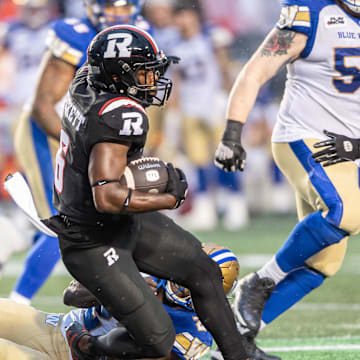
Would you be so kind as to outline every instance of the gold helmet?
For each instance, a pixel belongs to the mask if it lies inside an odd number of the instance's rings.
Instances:
[[[211,259],[217,263],[221,270],[224,290],[227,295],[235,285],[239,274],[239,263],[235,255],[226,247],[213,243],[203,243],[202,247],[204,251]],[[183,307],[189,310],[193,310],[191,296],[189,290],[169,280],[160,280],[157,287],[163,287],[165,290],[165,295],[167,300]]]
[[[227,248],[223,246],[213,243],[203,243],[202,246],[203,250],[209,255],[211,259],[215,261],[219,266],[221,270],[223,279],[223,286],[226,295],[233,288],[235,284],[239,274],[239,270],[240,266],[237,257]]]

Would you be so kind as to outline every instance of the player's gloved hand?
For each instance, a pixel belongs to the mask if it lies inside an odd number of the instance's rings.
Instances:
[[[181,206],[185,199],[187,195],[188,189],[188,185],[185,174],[182,170],[178,168],[174,168],[174,167],[171,163],[167,163],[168,177],[168,181],[166,191],[166,193],[169,193],[175,197],[176,201],[174,208],[175,209]]]
[[[232,120],[228,120],[222,139],[216,150],[214,162],[216,166],[223,170],[227,172],[232,171],[232,172],[238,170],[243,171],[244,169],[246,157],[246,153],[244,149],[241,144],[241,135],[242,129],[244,124],[237,121]]]
[[[313,153],[312,157],[314,158],[317,163],[321,163],[325,166],[330,166],[342,162],[351,160],[355,160],[360,158],[360,139],[355,139],[351,138],[324,130],[325,135],[327,135],[330,139],[319,142],[313,145],[316,148],[324,148],[317,152]]]

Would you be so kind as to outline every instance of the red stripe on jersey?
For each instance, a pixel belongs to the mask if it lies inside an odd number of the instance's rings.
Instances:
[[[146,114],[146,112],[143,107],[139,104],[138,104],[133,100],[127,97],[117,97],[106,102],[101,108],[98,114],[101,115],[102,115],[105,109],[112,103],[119,100],[128,100],[132,103],[130,104],[126,105],[122,105],[125,107],[134,107]]]

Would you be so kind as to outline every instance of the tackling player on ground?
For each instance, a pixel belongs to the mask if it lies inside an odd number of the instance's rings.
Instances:
[[[284,0],[280,20],[238,76],[231,93],[227,110],[228,123],[221,142],[215,155],[215,163],[226,171],[243,170],[245,165],[245,151],[241,144],[241,132],[261,86],[287,64],[288,73],[285,92],[272,138],[272,151],[276,162],[295,189],[299,222],[274,258],[257,272],[240,280],[235,301],[235,311],[245,333],[252,337],[263,327],[323,283],[324,279],[335,274],[342,264],[346,248],[347,237],[360,231],[359,204],[358,168],[354,162],[343,162],[331,167],[324,167],[311,157],[317,148],[314,144],[326,139],[323,129],[352,138],[358,137],[360,133],[358,115],[360,108],[360,39],[359,34],[360,0]],[[336,145],[342,141],[334,135]]]
[[[73,360],[70,348],[66,341],[65,328],[76,319],[92,336],[101,336],[120,326],[116,319],[112,318],[107,311],[88,290],[73,280],[64,293],[64,304],[81,308],[65,314],[53,314],[41,312],[29,306],[18,304],[6,299],[0,299],[0,360],[7,360],[69,360]],[[195,360],[206,353],[212,344],[212,337],[199,320],[192,306],[191,297],[188,297],[188,290],[177,288],[175,284],[169,281],[163,281],[154,282],[151,277],[147,277],[146,282],[156,293],[159,300],[163,303],[163,307],[172,319],[176,332],[176,339],[173,345],[171,354],[166,358],[174,358],[182,360]],[[234,282],[238,278],[239,265],[235,256],[230,250],[215,244],[203,244],[203,249],[219,266],[222,272],[224,289],[226,293],[230,291]]]

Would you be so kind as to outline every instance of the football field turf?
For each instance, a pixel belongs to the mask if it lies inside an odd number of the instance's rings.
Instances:
[[[343,267],[333,278],[326,280],[324,284],[298,304],[291,310],[284,314],[262,331],[258,338],[258,344],[268,351],[290,360],[325,360],[340,359],[345,360],[360,359],[360,237],[356,236],[350,239],[346,258]],[[203,242],[214,242],[228,246],[239,258],[241,268],[240,277],[255,270],[265,263],[280,246],[296,222],[295,216],[276,217],[271,215],[253,219],[251,226],[245,230],[235,233],[226,232],[219,228],[213,232],[197,233]],[[33,304],[36,308],[50,312],[64,312],[68,310],[61,302],[61,295],[70,278],[62,266],[58,266],[54,274],[35,298]],[[6,268],[4,277],[0,281],[0,296],[7,296],[21,268],[21,263],[24,258],[24,253],[13,257]]]

